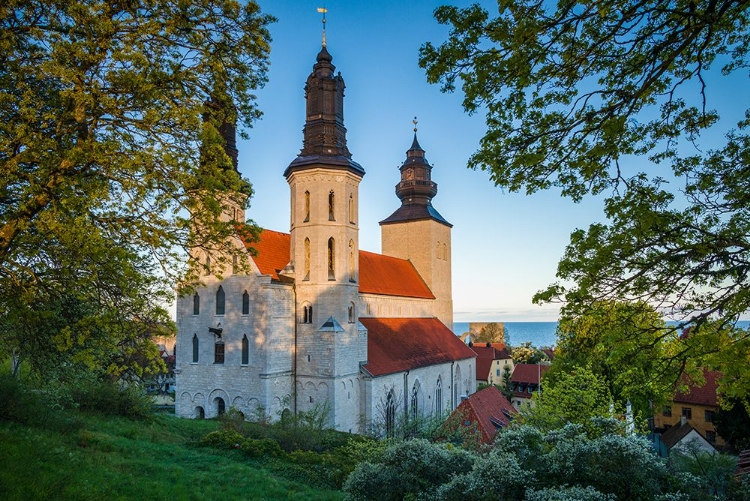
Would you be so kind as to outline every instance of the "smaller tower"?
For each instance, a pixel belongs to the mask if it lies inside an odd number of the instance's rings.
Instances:
[[[425,154],[417,139],[417,121],[415,116],[413,142],[406,154],[406,159],[400,168],[401,180],[396,186],[396,194],[401,201],[401,206],[387,218],[380,222],[382,254],[410,260],[436,297],[434,313],[447,327],[452,329],[453,317],[451,266],[451,226],[432,205],[432,199],[437,195],[437,184],[431,180],[432,167],[426,159]]]

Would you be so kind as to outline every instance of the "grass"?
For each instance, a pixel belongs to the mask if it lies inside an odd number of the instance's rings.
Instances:
[[[72,413],[67,416],[75,425],[57,426],[31,426],[0,420],[0,500],[62,499],[89,500],[112,499],[256,499],[260,500],[291,499],[330,500],[343,499],[343,492],[317,485],[295,464],[286,464],[284,458],[248,460],[238,452],[197,446],[199,439],[220,426],[218,422],[179,419],[169,414],[157,414],[153,420],[137,421],[119,417],[106,417],[93,414]]]

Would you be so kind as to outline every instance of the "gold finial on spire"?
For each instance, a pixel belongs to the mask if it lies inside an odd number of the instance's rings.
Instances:
[[[318,7],[316,12],[324,14],[323,15],[322,20],[323,27],[322,34],[322,47],[326,48],[326,17],[327,9],[324,7]]]
[[[414,129],[413,129],[416,134],[417,131],[417,127],[418,121],[416,115],[412,121],[412,122],[414,125]]]

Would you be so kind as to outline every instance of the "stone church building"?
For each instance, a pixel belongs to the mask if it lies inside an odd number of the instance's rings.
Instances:
[[[223,271],[221,280],[209,273],[193,296],[177,298],[176,414],[184,418],[213,417],[234,406],[248,417],[260,413],[276,420],[284,413],[326,408],[330,426],[358,434],[391,427],[404,418],[448,413],[475,390],[475,354],[452,333],[451,226],[431,204],[438,187],[431,179],[431,168],[415,136],[403,163],[396,193],[402,205],[381,222],[382,255],[358,249],[358,188],[365,172],[347,149],[343,110],[345,84],[324,43],[305,85],[306,117],[302,150],[283,173],[290,187],[291,221],[289,234],[264,229],[249,256],[251,272]],[[236,163],[234,127],[224,127],[227,151]],[[244,210],[228,206],[225,217],[245,221]]]

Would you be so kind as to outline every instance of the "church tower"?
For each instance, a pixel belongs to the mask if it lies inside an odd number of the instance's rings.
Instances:
[[[340,73],[336,74],[324,38],[322,47],[305,85],[306,119],[303,131],[303,146],[299,155],[284,172],[291,191],[291,224],[290,263],[281,274],[283,279],[295,281],[296,331],[297,340],[295,396],[296,410],[303,411],[328,401],[331,422],[340,430],[356,432],[359,428],[359,363],[366,360],[366,332],[359,322],[357,310],[359,269],[358,223],[358,186],[365,173],[362,167],[352,159],[346,143],[346,129],[344,125],[343,103],[345,84]]]
[[[432,205],[432,200],[437,193],[437,184],[431,180],[432,167],[425,157],[425,152],[418,143],[415,118],[414,140],[406,155],[406,159],[400,168],[401,180],[396,186],[396,194],[401,201],[401,205],[392,215],[380,222],[382,254],[410,260],[433,293],[436,298],[435,302],[434,315],[438,318],[449,328],[453,328],[453,313],[451,271],[451,224],[444,219]]]

